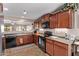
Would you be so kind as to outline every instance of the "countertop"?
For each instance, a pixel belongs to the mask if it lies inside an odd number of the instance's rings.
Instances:
[[[16,36],[27,35],[32,35],[34,33],[32,32],[23,32],[21,33],[5,33],[1,36],[4,37],[6,37],[3,35],[6,35],[9,36],[7,35],[12,36]]]
[[[73,43],[73,41],[71,40],[65,39],[67,38],[62,38],[55,36],[51,36],[49,37],[45,37],[48,39],[57,41],[62,43],[69,44],[69,45]]]
[[[57,41],[68,45],[68,56],[71,56],[72,48],[73,41],[72,40],[68,40],[68,39],[56,36],[50,36],[45,38],[48,38],[46,39]],[[39,34],[41,36],[44,34]]]
[[[73,43],[73,40],[66,39],[65,37],[59,37],[55,35],[56,36],[52,35],[54,36],[45,37],[48,39],[57,41],[62,43],[69,44],[69,45]],[[45,36],[42,34],[36,34],[43,37]]]

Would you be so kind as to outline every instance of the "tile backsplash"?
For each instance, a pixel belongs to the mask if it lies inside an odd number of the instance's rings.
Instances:
[[[58,28],[54,29],[43,29],[43,31],[38,31],[43,33],[45,31],[51,31],[53,35],[62,36],[60,37],[65,37],[66,33],[67,34],[69,39],[74,40],[75,37],[78,36],[79,36],[79,29],[73,29],[61,28]]]

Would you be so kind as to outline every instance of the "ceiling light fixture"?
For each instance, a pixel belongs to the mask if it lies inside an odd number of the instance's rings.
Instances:
[[[28,13],[24,10],[23,15],[24,13],[24,15]]]

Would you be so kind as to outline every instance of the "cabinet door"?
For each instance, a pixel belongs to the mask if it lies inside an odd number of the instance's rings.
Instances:
[[[34,42],[37,46],[38,44],[38,36],[36,35],[34,35]]]
[[[34,23],[34,28],[37,29],[38,27],[38,22],[36,20]]]
[[[28,44],[33,43],[33,39],[32,35],[25,35],[23,36],[24,40],[23,39],[24,44]]]
[[[55,41],[54,44],[54,56],[67,56],[68,54],[68,46],[66,44],[60,43]]]
[[[40,19],[38,23],[38,28],[41,28],[42,27],[42,23]]]
[[[58,13],[58,27],[61,28],[72,28],[72,16],[71,18],[72,15],[70,10],[66,11]]]
[[[50,27],[51,29],[59,27],[58,26],[58,19],[57,21],[58,17],[57,19],[57,14],[55,14],[51,16],[50,19]]]
[[[33,37],[34,36],[30,35],[28,37],[28,43],[33,43]]]
[[[22,36],[18,36],[17,38],[16,36],[16,43],[17,45],[21,45],[24,44],[23,40],[24,40]]]
[[[49,39],[46,39],[46,51],[49,55],[53,55],[53,41]]]
[[[45,21],[49,21],[49,14],[46,14],[45,17]]]
[[[47,21],[49,21],[50,15],[49,13],[42,16],[43,23]]]
[[[23,40],[24,44],[28,44],[29,40],[28,35],[24,35],[23,37],[24,39]]]

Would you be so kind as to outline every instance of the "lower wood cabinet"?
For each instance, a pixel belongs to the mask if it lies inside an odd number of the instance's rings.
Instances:
[[[49,55],[53,55],[54,51],[53,53],[53,41],[49,39],[46,39],[46,51]]]
[[[16,44],[18,45],[22,45],[23,43],[23,37],[21,36],[17,36],[16,39]]]
[[[49,55],[54,56],[67,56],[68,54],[68,45],[60,42],[49,39],[46,39],[46,51]]]
[[[37,46],[38,44],[38,37],[40,36],[37,35],[32,36],[34,37],[34,42]]]
[[[21,36],[17,36],[16,39],[16,44],[19,45],[26,44],[33,43],[33,36],[31,35],[23,35]]]
[[[54,42],[54,56],[67,56],[68,54],[68,45],[66,45],[66,44],[55,41]]]

